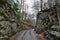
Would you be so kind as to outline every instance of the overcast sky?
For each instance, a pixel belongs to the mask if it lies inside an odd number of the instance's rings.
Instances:
[[[36,10],[35,11],[32,7],[34,3],[34,1],[42,1],[40,0],[23,0],[26,2],[23,4],[28,5],[28,12],[29,14],[33,14]],[[55,0],[50,0],[48,1],[51,1],[52,5],[54,2],[53,1]],[[48,0],[43,0],[43,3],[47,2]],[[20,0],[18,1],[22,2]],[[47,3],[47,5],[48,5],[48,4]]]
[[[39,0],[26,0],[25,3],[25,4],[29,6],[28,11],[29,14],[33,14],[34,12],[35,16],[34,19],[36,19],[36,17],[37,11],[32,8],[32,7],[34,3],[34,1],[41,1]],[[47,2],[47,0],[43,0],[43,2]]]
[[[29,14],[33,14],[35,10],[32,9],[32,8],[34,1],[41,1],[39,0],[25,0],[25,4],[29,6],[28,11]],[[47,0],[43,0],[43,2],[47,2]]]

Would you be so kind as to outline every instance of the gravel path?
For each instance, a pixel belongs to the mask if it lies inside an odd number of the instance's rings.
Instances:
[[[37,36],[32,32],[35,30],[31,29],[30,30],[26,30],[18,34],[15,38],[15,40],[39,40]]]

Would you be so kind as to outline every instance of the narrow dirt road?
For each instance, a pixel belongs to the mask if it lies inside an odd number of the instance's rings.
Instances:
[[[26,30],[20,33],[16,36],[14,40],[39,40],[37,36],[34,34],[34,30],[32,29],[28,30]]]

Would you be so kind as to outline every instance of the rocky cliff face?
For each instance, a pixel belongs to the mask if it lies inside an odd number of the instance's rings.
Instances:
[[[19,30],[19,27],[20,27],[18,23],[18,21],[16,15],[15,15],[16,13],[15,13],[15,10],[11,7],[11,4],[9,5],[9,3],[8,2],[5,2],[5,3],[3,1],[0,3],[0,39],[3,40],[2,38],[7,38],[18,31]],[[1,3],[3,3],[2,5]],[[12,5],[13,6],[13,5]],[[4,40],[5,40],[5,39]],[[6,40],[7,40],[7,39]]]
[[[47,10],[43,10],[42,11],[38,13],[38,15],[37,15],[36,28],[35,29],[37,33],[41,33],[43,31],[45,32],[45,38],[49,40],[59,40],[60,39],[60,26],[59,26],[59,23],[60,23],[60,17],[59,17],[60,14],[59,13],[60,13],[60,8],[58,6],[57,7],[55,6]],[[58,8],[58,9],[57,8]],[[59,9],[59,10],[58,9]],[[58,10],[58,11],[57,11]]]
[[[55,26],[59,25],[57,14],[53,6],[52,8],[51,8],[47,10],[43,10],[43,11],[38,13],[37,18],[37,19],[36,23],[37,21],[36,26],[36,30],[40,30],[43,29],[44,31],[46,27],[47,28],[50,29],[51,27],[51,26],[55,25]],[[37,29],[37,28],[38,28],[39,29]],[[40,31],[38,31],[38,32],[39,32]]]

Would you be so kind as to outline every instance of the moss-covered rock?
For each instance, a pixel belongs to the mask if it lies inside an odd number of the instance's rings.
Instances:
[[[36,29],[37,31],[39,27],[40,30],[38,32],[42,30],[40,29],[47,30],[44,28],[50,29],[51,27],[51,26],[55,25],[55,26],[59,25],[59,20],[58,22],[57,14],[55,10],[57,10],[53,7],[47,10],[42,10],[42,12],[39,12],[37,16],[37,20],[36,23],[37,21],[36,25]]]
[[[17,12],[17,9],[14,9],[17,7],[18,9],[18,6],[14,6],[16,4],[17,5],[19,5],[15,3],[15,4],[14,3],[12,0],[8,0],[6,1],[0,0],[0,39],[2,40],[6,40],[4,39],[8,40],[10,38],[8,37],[14,34],[18,31],[20,31],[21,27],[20,26],[20,12]],[[16,15],[19,14],[19,16]],[[7,36],[6,38],[4,37]],[[1,38],[2,37],[4,38]]]

